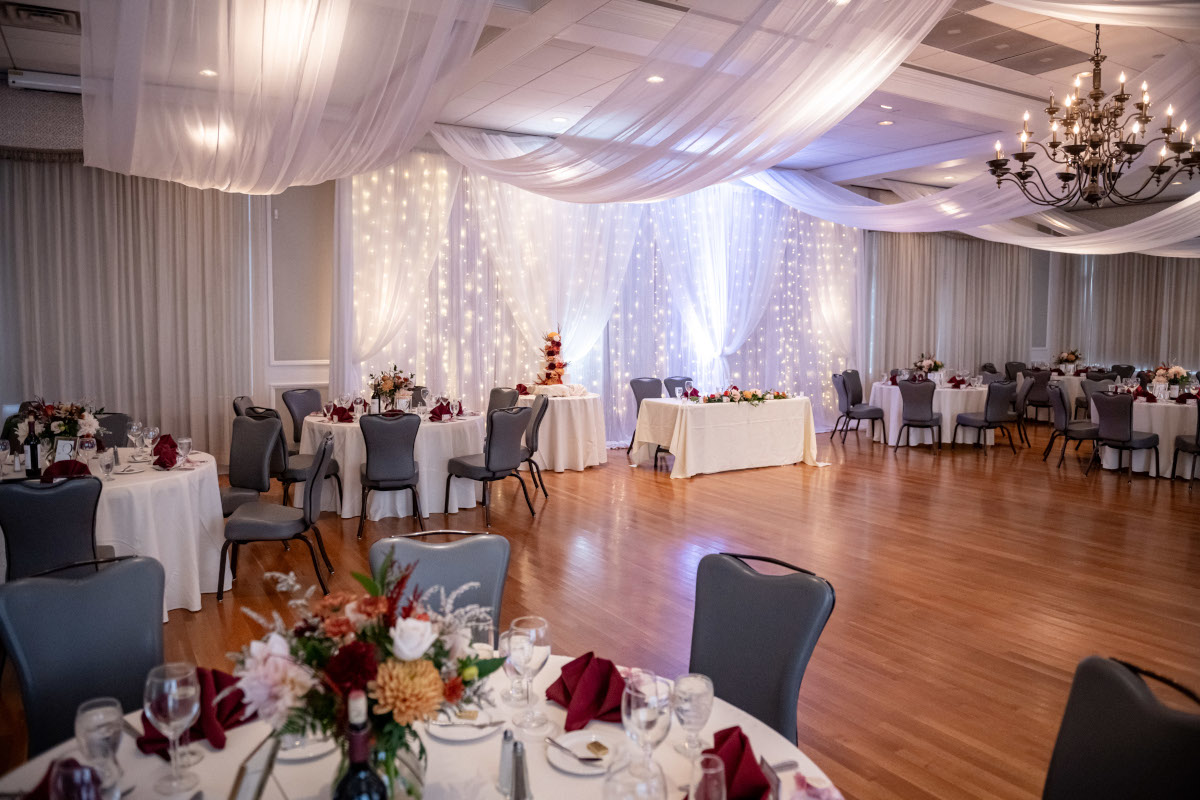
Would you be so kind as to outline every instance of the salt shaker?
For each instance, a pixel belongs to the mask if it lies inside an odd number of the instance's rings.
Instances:
[[[496,787],[502,796],[510,798],[513,788],[513,761],[514,737],[512,729],[506,729],[503,733],[501,748],[498,783]]]
[[[524,744],[520,742],[515,742],[513,748],[513,756],[512,771],[513,775],[511,800],[534,800],[529,785],[529,781]]]

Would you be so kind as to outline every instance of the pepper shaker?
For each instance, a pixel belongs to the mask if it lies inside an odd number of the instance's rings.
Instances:
[[[516,741],[513,747],[513,762],[512,766],[513,780],[511,800],[534,800],[529,785],[529,781],[524,744]]]
[[[512,729],[506,729],[503,733],[500,758],[499,775],[496,788],[506,799],[512,795],[513,787],[513,761],[514,737]]]

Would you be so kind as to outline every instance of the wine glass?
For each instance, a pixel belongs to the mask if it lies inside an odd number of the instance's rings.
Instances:
[[[162,794],[176,794],[191,790],[199,783],[197,774],[182,770],[178,759],[179,739],[182,733],[193,725],[199,715],[200,690],[195,667],[191,664],[176,662],[157,666],[151,670],[146,680],[144,695],[144,710],[149,720],[168,739],[170,746],[171,770],[155,783],[155,790]]]
[[[462,412],[462,403],[461,399],[456,399],[452,401],[451,406],[452,415],[456,417],[460,416]]]
[[[684,388],[681,386],[675,386],[675,396],[677,400],[681,403],[683,398]]]
[[[118,790],[117,785],[123,774],[116,759],[122,736],[123,711],[119,701],[109,696],[87,700],[78,707],[75,718],[75,735],[84,762],[95,769],[100,779],[102,789],[106,797],[113,796]]]
[[[651,763],[648,770],[641,762],[631,763],[627,760],[615,763],[606,774],[602,796],[604,800],[667,800],[667,782],[661,768],[656,764]]]
[[[322,408],[325,416],[327,420],[332,418],[332,415],[335,404],[331,400],[327,400],[323,403]]]
[[[100,777],[94,768],[85,764],[80,764],[71,759],[62,758],[52,763],[49,787],[49,800],[104,800]]]
[[[97,444],[95,439],[89,436],[81,438],[79,445],[79,453],[84,463],[89,465],[94,457],[97,449]]]
[[[503,669],[510,682],[509,688],[498,693],[500,700],[507,705],[520,708],[525,706],[526,702],[523,682],[519,680],[519,674],[516,666],[510,657],[510,649],[509,645],[511,634],[511,629],[501,633],[498,639],[497,646],[494,656],[505,658]]]
[[[0,476],[2,476],[7,467],[10,455],[11,447],[9,440],[6,438],[0,438]]]
[[[706,754],[693,762],[691,776],[689,781],[691,788],[689,794],[690,800],[726,800],[726,783],[724,763],[720,757],[714,754]]]
[[[97,455],[97,459],[103,473],[107,482],[113,480],[111,476],[114,466],[114,448],[109,448]]]
[[[141,421],[133,421],[127,430],[127,435],[131,447],[134,451],[135,456],[141,445],[142,425]]]
[[[548,720],[544,714],[537,710],[537,698],[532,689],[532,680],[544,666],[550,654],[550,634],[549,623],[543,618],[535,616],[518,617],[510,626],[508,644],[509,653],[508,657],[522,681],[525,698],[525,711],[514,718],[514,724],[520,731],[531,734],[535,733],[548,726]]]
[[[710,679],[705,675],[692,673],[676,678],[672,700],[672,706],[676,718],[687,734],[684,742],[676,745],[674,750],[694,761],[699,757],[703,748],[699,733],[708,720],[712,710],[714,695],[714,688]]]
[[[147,451],[152,454],[154,445],[160,434],[160,430],[157,426],[143,427],[143,432],[144,446]]]
[[[178,460],[178,464],[186,463],[192,449],[193,443],[190,437],[183,436],[177,440]]]
[[[431,390],[427,387],[421,387],[421,396],[422,404],[427,407],[429,406],[429,402],[432,396]]]
[[[693,382],[689,380],[684,382],[684,386],[683,388],[685,397],[690,397],[693,389]]]
[[[666,737],[670,729],[672,691],[669,682],[646,670],[635,669],[631,673],[622,696],[622,722],[627,734],[643,750],[643,768],[648,772],[653,763],[652,752]]]
[[[411,397],[397,397],[397,408],[402,411],[407,412],[409,411],[411,402]]]

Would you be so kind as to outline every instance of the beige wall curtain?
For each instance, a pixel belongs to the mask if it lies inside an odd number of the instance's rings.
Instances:
[[[227,460],[231,399],[250,387],[250,227],[247,196],[197,190],[173,183],[126,176],[72,164],[0,161],[0,333],[0,402],[18,402],[38,394],[51,401],[90,399],[110,410],[128,413],[175,436],[191,435],[197,448],[216,454],[221,464]]]

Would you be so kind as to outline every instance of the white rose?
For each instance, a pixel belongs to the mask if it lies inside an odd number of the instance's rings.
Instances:
[[[51,432],[55,434],[61,433],[65,428],[65,423],[58,421],[54,421],[51,425]]]
[[[422,657],[438,637],[430,621],[413,618],[399,619],[391,630],[393,656],[403,661],[412,661]]]

